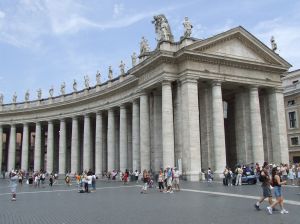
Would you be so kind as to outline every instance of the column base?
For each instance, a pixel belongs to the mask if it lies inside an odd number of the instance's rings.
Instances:
[[[194,172],[188,172],[183,174],[182,176],[184,180],[194,182],[199,182],[201,179],[201,173],[196,171]]]

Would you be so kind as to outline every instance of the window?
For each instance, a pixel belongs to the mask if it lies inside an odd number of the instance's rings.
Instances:
[[[294,110],[293,112],[289,112],[289,122],[290,128],[295,128],[296,126],[296,113]]]
[[[287,106],[290,106],[295,105],[295,100],[289,100]]]
[[[299,138],[297,137],[292,137],[291,140],[291,145],[295,146],[298,145],[299,145]]]

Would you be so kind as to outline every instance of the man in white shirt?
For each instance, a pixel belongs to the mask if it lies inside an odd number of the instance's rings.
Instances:
[[[175,167],[174,170],[175,170],[173,175],[174,179],[173,177],[173,183],[175,191],[178,190],[176,191],[180,191],[179,180],[180,174],[180,170],[179,172],[178,168]]]

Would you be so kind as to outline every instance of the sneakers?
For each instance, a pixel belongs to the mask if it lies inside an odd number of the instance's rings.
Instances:
[[[273,214],[271,213],[273,212],[271,207],[267,207],[267,211],[269,214]]]
[[[283,209],[282,211],[281,209],[281,214],[288,214],[289,212],[287,210]]]
[[[16,198],[12,198],[11,201],[16,201]]]
[[[254,208],[255,206],[256,210],[260,211],[258,210],[262,210],[258,207],[260,206],[256,204],[254,204]]]

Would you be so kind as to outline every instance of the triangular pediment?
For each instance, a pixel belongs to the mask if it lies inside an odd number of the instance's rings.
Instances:
[[[188,50],[199,52],[206,54],[227,57],[225,58],[239,59],[239,60],[255,62],[262,64],[274,65],[288,68],[292,66],[291,65],[256,38],[242,27],[238,27],[231,30],[225,32],[204,40],[200,40],[194,43],[188,47]]]

